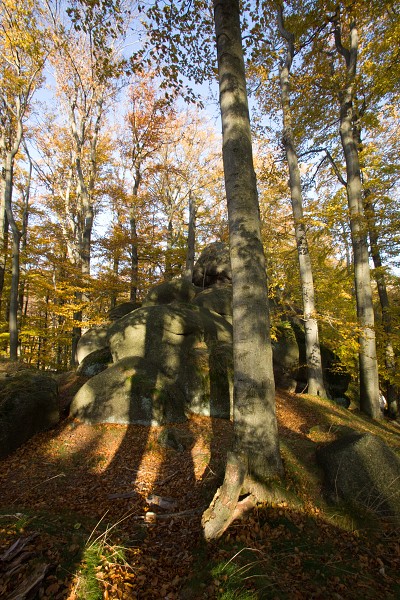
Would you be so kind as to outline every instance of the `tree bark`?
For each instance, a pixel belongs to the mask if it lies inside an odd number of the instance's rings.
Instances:
[[[196,204],[196,200],[192,192],[190,190],[189,195],[189,220],[188,225],[187,248],[187,252],[185,270],[184,278],[191,282],[193,278],[193,273],[195,258],[196,225],[196,215],[197,209]]]
[[[6,212],[5,207],[5,198],[4,193],[2,188],[1,192],[0,205],[0,316],[1,318],[1,313],[3,294],[6,266],[8,246],[8,232],[9,226]],[[2,183],[4,187],[4,181],[2,177]]]
[[[336,50],[345,58],[346,70],[346,83],[339,95],[340,105],[340,136],[345,158],[347,175],[347,191],[354,262],[354,275],[358,321],[360,329],[359,346],[360,400],[360,410],[373,418],[380,419],[378,366],[376,355],[375,327],[370,274],[367,234],[363,205],[361,177],[358,150],[353,134],[353,103],[355,91],[355,85],[358,49],[358,32],[354,22],[350,27],[350,50],[342,46],[340,25],[336,21],[335,28],[335,36]]]
[[[252,481],[263,483],[282,474],[275,406],[275,390],[273,373],[265,260],[261,238],[258,198],[252,153],[251,136],[241,36],[238,0],[214,0],[214,18],[217,44],[218,68],[223,139],[223,155],[225,186],[227,195],[233,294],[234,413],[234,447],[228,458],[224,482],[209,508],[203,515],[204,536],[207,540],[220,536],[235,517],[234,510],[244,485],[250,490]]]
[[[283,140],[289,171],[289,181],[300,274],[303,305],[303,314],[305,333],[306,356],[308,376],[308,393],[326,398],[327,396],[324,383],[319,338],[318,325],[316,316],[315,298],[313,276],[303,212],[303,204],[300,173],[295,145],[290,102],[290,72],[294,54],[294,35],[284,28],[283,17],[283,9],[281,5],[278,10],[278,28],[286,43],[286,53],[281,63],[279,71],[281,95],[281,102],[283,114]]]
[[[371,254],[375,270],[375,276],[382,313],[382,324],[385,337],[384,342],[385,364],[387,375],[385,378],[385,391],[389,416],[395,419],[398,415],[399,411],[397,399],[400,392],[393,382],[397,369],[396,358],[392,342],[393,336],[393,328],[391,307],[387,290],[385,275],[381,256],[378,231],[378,227],[376,221],[375,209],[373,203],[370,199],[370,194],[368,189],[364,189],[364,200],[371,250]]]
[[[136,216],[138,196],[139,188],[142,180],[141,169],[141,162],[139,161],[135,168],[134,184],[132,192],[132,201],[129,210],[130,234],[131,263],[130,266],[130,302],[137,303],[138,280],[139,270],[138,245],[137,224]]]
[[[11,228],[12,236],[12,253],[11,276],[10,302],[9,305],[9,333],[10,337],[9,348],[10,359],[14,361],[18,361],[18,346],[19,342],[18,327],[18,309],[19,289],[20,267],[20,246],[21,232],[19,231],[13,215],[12,208],[13,172],[13,165],[14,157],[12,152],[7,152],[4,163],[4,189],[5,207],[7,218]]]

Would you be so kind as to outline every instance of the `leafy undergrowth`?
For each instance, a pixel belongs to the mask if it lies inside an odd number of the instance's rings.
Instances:
[[[67,419],[54,430],[36,436],[3,462],[0,477],[0,597],[38,597],[44,600],[148,599],[185,600],[207,598],[247,600],[259,598],[396,598],[400,596],[400,555],[399,532],[392,523],[376,520],[366,513],[355,512],[348,507],[328,507],[321,496],[321,474],[315,462],[315,446],[335,439],[351,428],[379,435],[396,450],[400,451],[399,425],[388,421],[373,423],[356,413],[315,398],[278,393],[277,406],[283,455],[287,477],[286,501],[270,506],[261,506],[231,526],[221,540],[208,545],[202,542],[200,519],[222,477],[226,451],[232,437],[232,424],[223,420],[194,417],[186,423],[173,426],[185,441],[186,448],[181,452],[161,447],[158,441],[161,429],[137,426],[101,425],[93,427]]]

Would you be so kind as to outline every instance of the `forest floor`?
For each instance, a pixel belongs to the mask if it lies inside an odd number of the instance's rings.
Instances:
[[[36,436],[2,462],[0,476],[0,597],[9,600],[39,598],[43,600],[150,599],[186,600],[208,598],[247,600],[262,598],[319,599],[400,598],[400,532],[391,521],[376,520],[367,510],[362,514],[347,507],[328,507],[322,497],[322,475],[315,461],[316,446],[334,439],[341,428],[348,427],[381,435],[393,448],[400,451],[400,424],[387,421],[373,423],[356,412],[311,397],[278,392],[277,405],[282,453],[286,471],[286,484],[290,498],[273,505],[259,506],[240,521],[234,523],[220,540],[207,544],[202,540],[200,519],[222,477],[226,452],[232,437],[232,423],[218,419],[194,417],[184,424],[174,425],[186,441],[186,449],[179,451],[162,447],[159,442],[160,427],[109,425],[91,426],[66,418],[57,428]]]

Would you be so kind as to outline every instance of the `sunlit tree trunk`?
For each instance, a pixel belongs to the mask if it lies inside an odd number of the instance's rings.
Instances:
[[[18,358],[18,299],[20,272],[20,244],[21,234],[18,228],[13,215],[12,208],[13,174],[13,165],[14,157],[12,152],[7,152],[5,162],[4,185],[5,207],[12,234],[11,267],[11,282],[9,308],[9,330],[10,340],[9,344],[10,350],[10,359],[16,361]]]
[[[290,100],[290,71],[294,54],[294,35],[285,29],[283,21],[283,10],[281,6],[278,10],[278,24],[279,30],[286,43],[286,52],[279,69],[281,96],[281,102],[283,114],[283,140],[289,171],[289,181],[300,274],[303,306],[307,369],[308,373],[308,394],[317,395],[325,398],[327,395],[324,384],[319,338],[318,325],[316,316],[315,298],[313,276],[303,212],[303,204],[300,173],[294,139]]]
[[[2,184],[1,188],[0,207],[0,316],[1,318],[1,313],[3,297],[4,282],[6,271],[7,258],[8,246],[8,222],[6,210],[4,188],[5,183],[4,178],[5,172],[3,168],[3,176],[1,182]]]
[[[275,390],[273,373],[265,260],[261,238],[258,198],[253,162],[247,95],[241,36],[238,0],[214,0],[214,13],[218,60],[218,68],[223,138],[223,155],[225,184],[228,206],[229,231],[233,292],[234,411],[234,446],[228,457],[224,483],[217,492],[212,503],[203,516],[204,536],[208,539],[218,537],[227,528],[237,512],[238,500],[244,485],[250,490],[252,481],[263,482],[282,473],[275,408]]]
[[[347,175],[347,191],[354,262],[354,273],[357,309],[358,322],[360,328],[359,351],[360,391],[360,409],[372,418],[380,418],[378,367],[376,353],[375,326],[370,275],[369,258],[367,239],[367,229],[364,215],[360,165],[357,145],[353,135],[353,104],[355,91],[358,48],[358,32],[354,22],[350,27],[350,49],[346,48],[342,45],[340,24],[335,22],[335,36],[336,50],[345,58],[346,72],[346,84],[339,94],[340,106],[340,136],[345,158]]]
[[[5,197],[2,189],[1,191],[0,204],[0,316],[1,313],[3,294],[5,275],[7,255],[8,243],[8,228],[9,228],[7,216],[5,208]],[[4,185],[4,180],[2,177],[2,188]]]
[[[365,211],[367,220],[371,250],[371,256],[374,264],[375,272],[375,276],[382,313],[382,322],[385,339],[384,340],[385,364],[387,375],[385,379],[385,392],[388,408],[388,413],[392,418],[396,418],[398,414],[398,405],[397,400],[399,391],[393,382],[397,369],[396,358],[392,341],[394,332],[393,328],[391,308],[387,289],[384,269],[381,256],[378,231],[378,227],[376,221],[375,209],[373,203],[370,199],[369,189],[364,189],[364,195]]]

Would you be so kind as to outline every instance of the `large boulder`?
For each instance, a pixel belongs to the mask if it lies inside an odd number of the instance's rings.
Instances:
[[[272,342],[273,356],[273,364],[275,383],[278,388],[293,392],[296,390],[297,382],[296,378],[299,367],[299,348],[294,331],[290,323],[285,321],[281,323],[276,327]]]
[[[17,373],[11,377],[3,379],[0,383],[0,458],[3,458],[15,450],[37,433],[48,429],[57,424],[60,417],[57,384],[54,378],[47,374],[32,372],[27,370]]]
[[[207,246],[201,253],[194,267],[192,280],[195,286],[202,288],[206,288],[215,284],[228,283],[232,283],[232,275],[229,248],[224,242],[216,242]]]
[[[108,346],[108,328],[105,324],[104,326],[93,327],[83,334],[79,340],[77,346],[76,359],[77,357],[78,364],[82,362],[84,358],[94,351],[99,350]]]
[[[92,378],[78,391],[72,403],[70,415],[89,422],[111,422],[161,425],[170,422],[179,422],[187,418],[188,413],[204,414],[222,418],[230,418],[232,399],[232,326],[218,314],[198,306],[174,303],[168,305],[146,306],[136,310],[111,325],[109,329],[109,342],[114,364]]]
[[[143,303],[143,306],[151,306],[176,302],[190,303],[194,298],[196,294],[196,287],[188,280],[181,278],[177,278],[170,281],[163,282],[151,288],[148,293]]]
[[[317,460],[324,470],[325,478],[325,491],[328,498],[334,502],[343,499],[351,503],[361,505],[365,508],[385,517],[393,517],[400,521],[400,458],[378,437],[368,433],[363,434],[352,432],[333,442],[317,449]]]
[[[220,315],[232,324],[232,285],[227,284],[225,285],[215,285],[205,289],[196,296],[194,300],[194,304],[210,310]]]
[[[346,395],[350,382],[351,378],[349,374],[341,363],[339,357],[331,350],[322,344],[320,344],[321,357],[325,387],[329,397],[342,406],[348,406],[349,402]],[[291,318],[291,325],[295,333],[299,350],[299,367],[297,375],[297,392],[302,393],[307,387],[307,368],[304,325],[298,318]]]
[[[95,350],[86,356],[80,363],[76,371],[78,376],[88,377],[92,377],[98,374],[107,368],[112,362],[112,356],[108,344],[106,347]]]
[[[110,310],[108,314],[109,321],[114,321],[122,317],[132,311],[141,306],[141,304],[136,302],[126,302],[119,304]]]
[[[70,410],[70,415],[82,421],[92,423],[110,423],[150,425],[160,425],[167,422],[180,422],[185,420],[184,403],[183,395],[174,384],[174,380],[166,373],[161,371],[157,365],[149,361],[145,362],[137,357],[125,357],[88,381],[83,385],[73,399]]]
[[[188,349],[199,341],[232,343],[232,326],[219,315],[199,306],[176,303],[166,305],[146,306],[136,310],[111,325],[108,333],[109,345],[114,362],[128,356],[137,356],[146,360],[153,360],[156,356],[166,365],[183,364]]]

